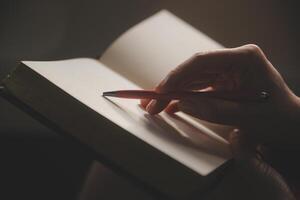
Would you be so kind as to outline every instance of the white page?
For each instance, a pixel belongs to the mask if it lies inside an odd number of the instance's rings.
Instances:
[[[206,175],[225,162],[229,157],[229,150],[227,142],[220,137],[215,136],[214,140],[210,136],[214,134],[197,122],[193,125],[185,123],[183,118],[169,116],[165,113],[155,116],[150,116],[138,106],[138,100],[133,100],[112,98],[109,100],[101,96],[102,92],[123,88],[140,89],[140,87],[129,81],[102,64],[96,60],[85,58],[60,61],[40,62],[27,61],[23,62],[26,65],[43,76],[69,94],[100,114],[144,141],[178,161],[201,175]]]
[[[107,66],[143,88],[151,89],[156,85],[173,69],[181,63],[193,55],[198,52],[206,51],[223,48],[223,46],[216,42],[200,31],[194,28],[190,25],[166,10],[163,10],[141,22],[130,29],[120,36],[104,53],[99,60]],[[199,123],[208,127],[212,130],[226,138],[228,137],[228,133],[234,128],[231,127],[219,125],[196,119],[194,123]],[[130,88],[120,87],[116,89],[132,89]],[[179,115],[186,117],[183,113],[179,113]]]
[[[165,10],[163,10],[154,15],[131,28],[117,39],[105,52],[100,59],[102,63],[126,77],[143,88],[152,88],[162,80],[170,71],[193,55],[198,52],[223,48],[222,46],[198,30],[194,28],[171,13]]]

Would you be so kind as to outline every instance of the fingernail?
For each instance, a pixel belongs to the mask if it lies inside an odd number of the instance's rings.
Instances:
[[[146,108],[147,112],[152,113],[153,109],[155,106],[157,102],[157,100],[151,100],[149,104],[148,104]]]

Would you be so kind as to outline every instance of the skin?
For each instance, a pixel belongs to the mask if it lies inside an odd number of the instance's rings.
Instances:
[[[172,91],[189,90],[208,90],[226,92],[234,92],[238,95],[246,91],[267,92],[269,96],[268,100],[256,101],[232,100],[217,98],[199,97],[191,99],[187,98],[179,101],[142,100],[141,104],[147,112],[154,115],[164,110],[170,113],[181,111],[200,119],[216,123],[235,126],[236,128],[229,139],[235,159],[235,167],[221,182],[218,187],[207,196],[208,199],[295,199],[283,177],[259,156],[256,151],[269,146],[283,148],[295,147],[299,144],[300,100],[289,88],[281,76],[258,46],[251,44],[236,48],[205,52],[196,54],[173,70],[158,85],[155,90],[161,93]]]
[[[154,115],[164,110],[170,113],[181,111],[203,120],[223,124],[236,126],[229,139],[234,158],[234,163],[216,186],[203,196],[197,198],[213,200],[217,199],[244,200],[262,199],[283,200],[291,200],[295,198],[282,176],[265,161],[263,152],[256,153],[265,147],[271,146],[283,148],[296,147],[299,143],[299,138],[300,100],[288,87],[283,79],[258,46],[254,45],[246,45],[241,47],[200,53],[196,54],[170,72],[168,76],[158,84],[155,90],[162,93],[170,91],[187,90],[208,90],[241,93],[247,91],[268,92],[270,96],[266,101],[244,101],[215,98],[199,97],[191,99],[184,99],[175,102],[148,100],[142,100],[141,105],[147,112]],[[92,168],[81,194],[81,199],[152,199],[149,195],[138,189],[121,177],[116,175],[98,163],[95,163]]]
[[[300,99],[290,90],[281,76],[266,57],[261,49],[255,45],[246,45],[241,47],[201,53],[196,54],[173,70],[169,74],[154,90],[161,93],[172,91],[185,90],[205,90],[209,89],[214,91],[233,92],[238,95],[250,91],[254,91],[258,93],[264,91],[269,93],[269,98],[265,101],[250,101],[226,100],[215,98],[201,97],[190,99],[186,98],[176,102],[149,100],[142,100],[141,105],[151,114],[156,114],[164,110],[170,113],[178,111],[182,111],[198,118],[212,122],[234,126],[257,141],[274,145],[295,145],[299,144],[299,136],[293,131],[287,131],[287,126],[291,130],[299,130],[297,123],[300,122]]]

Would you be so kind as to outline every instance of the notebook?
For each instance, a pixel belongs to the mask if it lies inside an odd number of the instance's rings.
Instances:
[[[99,59],[89,58],[77,58],[54,61],[23,61],[3,81],[6,97],[27,112],[51,128],[80,142],[90,148],[97,155],[97,159],[142,185],[147,190],[165,197],[175,199],[187,199],[209,188],[231,157],[229,146],[224,136],[230,131],[231,127],[220,126],[199,120],[181,112],[171,115],[164,112],[157,115],[150,115],[139,106],[139,100],[102,97],[102,92],[123,89],[152,89],[174,68],[197,52],[223,48],[221,45],[166,10],[162,10],[131,28],[119,37],[104,53]]]

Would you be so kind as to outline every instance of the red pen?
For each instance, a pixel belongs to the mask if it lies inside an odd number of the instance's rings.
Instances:
[[[225,91],[202,91],[204,92],[198,91],[183,91],[173,92],[159,93],[152,90],[119,90],[117,91],[113,91],[103,92],[102,96],[106,96],[122,98],[133,99],[146,99],[169,100],[178,100],[186,98],[202,97],[206,97],[223,99],[227,100],[250,101],[259,101],[268,99],[269,95],[267,92],[233,92]]]

